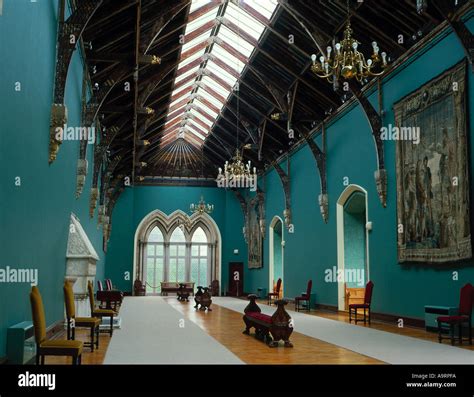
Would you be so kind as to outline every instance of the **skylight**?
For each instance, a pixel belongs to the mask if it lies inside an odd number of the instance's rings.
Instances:
[[[277,6],[277,0],[233,0],[229,1],[215,0],[193,0],[191,5],[184,37],[180,60],[175,80],[175,88],[172,94],[172,100],[162,139],[167,141],[172,134],[186,138],[187,133],[193,142],[199,141],[201,146],[226,103],[233,87],[240,76],[246,64],[241,60],[248,60],[254,49],[254,44],[247,41],[239,35],[239,29],[258,43],[266,26],[259,20],[269,22]],[[251,14],[257,14],[257,19]]]

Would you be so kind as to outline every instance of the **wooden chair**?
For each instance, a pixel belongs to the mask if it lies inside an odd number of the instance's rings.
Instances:
[[[273,300],[275,300],[279,299],[281,286],[282,282],[281,278],[279,278],[273,292],[268,293],[267,300],[268,298],[268,304],[271,305]]]
[[[364,315],[363,320],[365,325],[367,317],[367,311],[368,313],[368,322],[370,326],[371,320],[371,302],[373,289],[374,285],[372,281],[370,281],[366,284],[364,298],[364,303],[356,304],[349,304],[349,321],[352,322],[352,314],[354,314],[354,320],[357,325],[357,321],[362,321],[357,319],[357,309],[364,309]]]
[[[309,280],[307,285],[307,289],[305,293],[302,293],[302,295],[295,298],[295,311],[299,311],[300,309],[300,303],[302,302],[306,302],[307,304],[306,308],[309,313],[310,309],[310,299],[312,287],[312,280]]]
[[[41,295],[37,287],[33,285],[30,295],[30,299],[36,346],[36,365],[40,364],[44,365],[45,356],[72,356],[72,365],[81,364],[83,347],[83,342],[72,340],[46,340],[46,323],[43,303]]]
[[[107,279],[105,280],[106,286],[106,290],[110,291],[113,290],[113,287],[111,279]]]
[[[449,325],[451,344],[454,345],[455,338],[454,331],[455,326],[458,326],[459,332],[459,342],[461,345],[463,340],[462,333],[463,324],[467,324],[469,337],[468,338],[469,344],[472,344],[472,311],[474,295],[474,287],[469,283],[462,287],[460,294],[460,301],[458,313],[457,315],[447,316],[441,316],[437,318],[438,326],[438,335],[439,343],[442,343],[442,339],[449,339],[442,337],[442,325],[445,324]]]
[[[91,315],[92,317],[96,317],[101,319],[104,317],[110,317],[110,328],[109,333],[111,337],[113,333],[113,319],[116,314],[117,314],[114,310],[110,309],[108,309],[96,308],[94,296],[93,285],[91,281],[89,281],[88,284],[89,299],[90,303],[91,311]]]
[[[93,317],[76,317],[75,312],[75,304],[72,283],[67,280],[65,280],[63,288],[65,301],[67,324],[67,340],[75,340],[75,331],[76,327],[90,328],[90,343],[84,343],[84,346],[90,347],[92,352],[94,351],[94,346],[99,349],[99,331],[100,319]]]

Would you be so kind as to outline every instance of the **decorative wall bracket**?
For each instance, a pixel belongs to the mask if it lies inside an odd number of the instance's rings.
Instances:
[[[328,206],[329,200],[327,192],[327,181],[326,160],[327,158],[325,141],[326,139],[326,133],[324,123],[322,125],[322,131],[323,149],[321,150],[315,141],[311,137],[309,132],[306,132],[301,129],[300,130],[301,133],[308,145],[315,159],[319,174],[320,178],[321,192],[318,197],[318,201],[320,209],[321,215],[325,223],[329,222],[328,221]]]
[[[292,222],[290,187],[290,180],[289,171],[287,175],[280,165],[276,162],[274,162],[273,165],[279,176],[282,184],[285,196],[285,210],[283,211],[285,226],[290,229]],[[288,159],[288,171],[289,169],[289,157]]]
[[[350,87],[351,91],[357,100],[364,112],[369,122],[376,147],[377,161],[378,168],[375,172],[375,180],[377,188],[377,192],[382,205],[386,208],[387,186],[387,175],[384,163],[384,150],[383,141],[381,137],[382,129],[382,118],[370,102],[363,94],[358,86],[354,82],[350,82]]]
[[[64,103],[64,97],[68,71],[70,62],[77,43],[80,39],[82,34],[90,19],[97,9],[102,4],[103,0],[83,0],[66,21],[63,22],[63,15],[60,16],[57,44],[57,56],[55,74],[53,102],[51,109],[50,130],[49,159],[50,164],[56,159],[62,139],[58,139],[57,133],[59,128],[63,128],[67,121],[67,109]],[[60,10],[63,14],[64,9]]]

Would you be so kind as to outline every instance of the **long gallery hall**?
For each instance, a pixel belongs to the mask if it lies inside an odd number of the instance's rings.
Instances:
[[[474,128],[474,2],[461,0],[0,0],[0,364],[0,368],[31,371],[16,386],[41,386],[34,374],[81,364],[81,371],[93,363],[96,372],[114,364],[196,365],[292,364],[285,369],[295,378],[297,364],[333,365],[396,369],[400,365],[416,366],[421,374],[430,365],[474,366],[473,328],[474,274],[473,244]],[[362,369],[352,386],[369,383]]]

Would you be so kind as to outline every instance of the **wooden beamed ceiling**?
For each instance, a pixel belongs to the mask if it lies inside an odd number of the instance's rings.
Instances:
[[[346,0],[316,1],[295,0],[279,1],[272,17],[266,17],[249,2],[203,1],[193,8],[191,0],[105,0],[89,22],[82,36],[87,66],[95,96],[100,97],[102,90],[111,88],[101,103],[97,119],[103,130],[118,129],[113,138],[102,137],[108,144],[108,159],[121,158],[112,176],[131,175],[135,184],[149,177],[176,178],[211,178],[235,150],[236,145],[246,145],[243,156],[262,168],[289,150],[302,137],[289,138],[286,118],[278,120],[271,115],[288,113],[287,93],[298,83],[292,116],[294,128],[307,131],[341,106],[343,93],[334,91],[329,83],[314,76],[309,69],[311,54],[318,52],[314,39],[325,48],[335,37],[340,38],[347,19]],[[416,10],[416,0],[366,0],[362,2],[350,0],[350,17],[355,36],[362,44],[361,51],[370,52],[370,43],[375,40],[383,51],[387,52],[392,62],[399,58],[423,37],[443,22],[443,18],[429,0],[427,9],[421,15]],[[226,16],[227,7],[239,7],[244,14],[265,27],[261,37],[257,39]],[[237,35],[255,49],[247,56],[234,42],[228,41],[219,33],[220,29]],[[224,52],[244,65],[241,70],[221,57]],[[213,12],[217,18],[207,19],[190,31],[185,28]],[[238,82],[238,90],[218,73],[217,68]],[[183,50],[183,45],[205,35],[203,40]],[[151,62],[153,54],[161,59],[160,63]],[[257,144],[263,140],[262,148]]]

